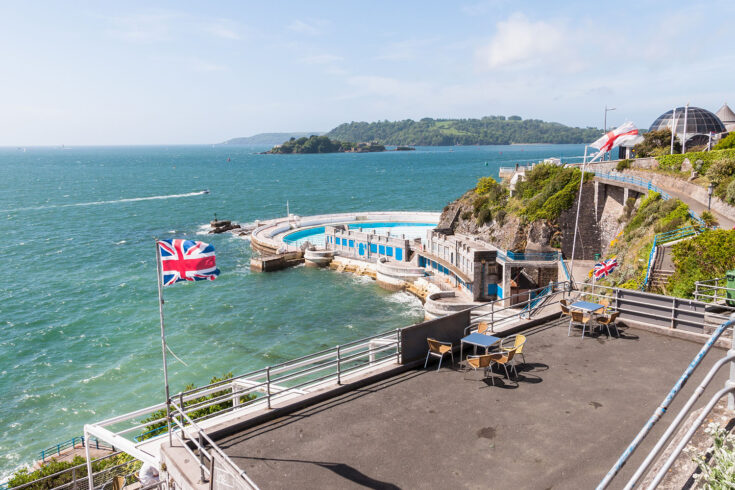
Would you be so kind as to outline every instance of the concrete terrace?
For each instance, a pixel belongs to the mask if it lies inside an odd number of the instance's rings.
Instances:
[[[622,326],[620,339],[603,335],[581,339],[579,329],[567,338],[567,320],[554,320],[527,331],[526,360],[517,381],[508,381],[495,374],[495,387],[478,372],[461,373],[448,362],[437,373],[435,360],[427,370],[414,369],[218,440],[217,444],[263,489],[300,488],[594,488],[655,409],[700,348],[701,344]],[[611,488],[620,488],[671,420],[668,416],[649,436]],[[723,350],[713,349],[669,410],[675,413]],[[721,386],[726,376],[724,369],[714,384]]]

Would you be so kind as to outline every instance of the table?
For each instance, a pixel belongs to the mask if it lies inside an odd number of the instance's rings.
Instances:
[[[500,338],[484,334],[480,334],[475,332],[461,339],[460,352],[460,363],[462,360],[463,348],[464,342],[475,346],[476,347],[484,347],[487,353],[489,347],[501,340]]]
[[[605,306],[601,304],[594,303],[585,301],[578,301],[572,304],[568,307],[572,308],[589,312],[589,313],[593,313],[605,308]]]

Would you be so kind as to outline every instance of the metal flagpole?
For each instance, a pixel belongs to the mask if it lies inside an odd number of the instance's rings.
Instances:
[[[572,250],[571,267],[571,271],[570,273],[573,279],[574,270],[574,266],[576,243],[577,239],[578,225],[580,210],[582,194],[582,190],[584,181],[584,175],[586,163],[587,149],[587,145],[585,148],[585,154],[582,167],[580,184],[579,189],[579,196],[576,216],[575,221],[574,236]]]
[[[682,154],[686,153],[687,128],[688,110],[689,102],[688,102],[685,107],[684,116],[684,126],[683,130],[682,149]]]
[[[670,154],[673,154],[674,148],[674,141],[676,137],[676,125],[677,127],[676,120],[676,108],[674,108],[672,116],[671,145],[670,150]]]
[[[169,439],[169,443],[172,447],[171,417],[170,414],[170,397],[167,370],[167,364],[166,347],[164,323],[163,305],[164,303],[162,289],[162,270],[160,248],[157,239],[156,242],[156,255],[158,287],[160,326],[162,347],[163,365],[165,387],[166,407],[166,417]]]

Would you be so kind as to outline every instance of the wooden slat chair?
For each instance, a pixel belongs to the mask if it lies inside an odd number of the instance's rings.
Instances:
[[[612,314],[599,316],[597,319],[597,323],[603,326],[607,329],[607,334],[610,338],[610,326],[614,326],[616,331],[616,336],[619,337],[619,332],[616,323],[616,321],[620,313],[621,312],[613,312]]]
[[[571,336],[571,331],[573,324],[581,324],[583,328],[582,329],[582,338],[584,338],[584,334],[589,323],[592,318],[590,314],[580,311],[576,311],[572,310],[571,313],[571,317],[568,332],[568,336]]]
[[[560,302],[560,306],[562,314],[562,317],[566,316],[570,316],[571,318],[571,313],[566,300],[561,300]]]
[[[452,342],[442,342],[432,338],[427,338],[427,342],[429,347],[426,358],[424,368],[426,368],[430,356],[439,357],[440,361],[438,366],[437,371],[440,369],[443,358],[448,352],[451,356],[452,362],[453,367],[454,365]]]

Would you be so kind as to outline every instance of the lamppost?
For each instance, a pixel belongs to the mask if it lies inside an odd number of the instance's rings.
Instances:
[[[707,191],[708,189],[708,211],[712,210],[711,209],[711,198],[713,194],[714,187],[715,187],[713,182],[710,182]]]
[[[607,113],[610,111],[616,110],[616,108],[608,108],[606,104],[605,106],[604,115],[604,126],[603,128],[605,133],[607,133],[607,125],[606,121],[607,117]]]

